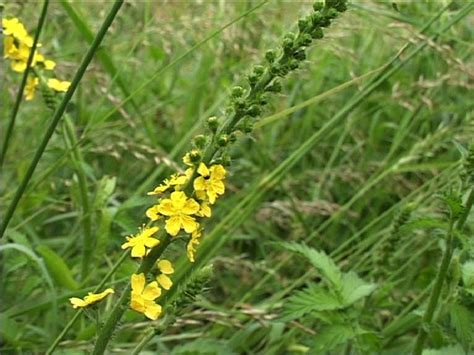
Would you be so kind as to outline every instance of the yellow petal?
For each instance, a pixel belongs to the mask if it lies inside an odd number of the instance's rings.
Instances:
[[[145,275],[142,273],[138,274],[132,274],[131,279],[131,287],[133,292],[140,294],[143,292],[145,285]]]
[[[208,177],[209,175],[210,174],[208,169],[205,164],[201,162],[199,166],[197,171],[200,175],[204,177]]]
[[[165,290],[169,290],[173,284],[171,279],[167,276],[165,274],[161,274],[157,277],[157,281],[161,287],[163,287]]]
[[[160,315],[162,311],[162,307],[161,306],[157,304],[152,304],[154,305],[147,306],[145,310],[145,316],[150,319],[152,320],[156,320]]]
[[[145,244],[136,244],[132,249],[131,256],[134,257],[140,257],[140,258],[146,255],[146,249],[144,245]]]
[[[176,236],[181,228],[181,218],[178,216],[174,216],[172,217],[171,217],[166,221],[165,228],[169,235],[170,234],[172,236]]]
[[[183,215],[182,217],[181,215],[181,224],[186,232],[188,233],[192,233],[193,232],[198,228],[199,224],[195,221],[193,217]]]
[[[157,298],[161,295],[161,290],[159,287],[157,282],[155,281],[152,282],[146,286],[142,294],[143,298],[146,300],[153,300]]]
[[[153,221],[154,221],[158,220],[161,216],[160,217],[159,211],[160,207],[157,205],[155,205],[148,209],[147,210],[145,215]]]
[[[54,69],[56,65],[56,63],[54,61],[50,60],[45,60],[43,64],[44,64],[45,68],[45,70],[54,70]]]
[[[174,273],[174,269],[171,262],[169,260],[163,259],[158,261],[157,265],[161,273],[166,274],[172,274]]]
[[[79,298],[73,297],[71,298],[69,298],[70,303],[72,304],[73,308],[82,308],[87,306],[87,303],[83,300]]]

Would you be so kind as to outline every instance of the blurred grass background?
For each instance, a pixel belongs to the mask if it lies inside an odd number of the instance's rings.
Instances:
[[[86,172],[93,228],[98,241],[90,276],[80,283],[80,251],[83,216],[75,166],[59,132],[52,140],[8,230],[8,241],[22,249],[1,249],[5,256],[1,312],[3,352],[42,353],[73,313],[66,299],[98,283],[118,257],[122,240],[144,222],[144,211],[153,201],[144,194],[180,165],[180,157],[189,147],[189,138],[208,116],[222,114],[231,85],[244,83],[244,75],[260,60],[311,6],[311,2],[270,1],[192,51],[179,62],[173,62],[200,41],[259,3],[255,1],[219,1],[185,2],[127,2],[102,44],[102,53],[89,68],[69,108]],[[275,186],[213,261],[214,271],[209,291],[149,346],[155,351],[180,353],[196,339],[217,354],[225,349],[239,353],[285,353],[290,345],[304,344],[314,333],[303,324],[274,322],[284,298],[278,296],[316,276],[311,274],[295,281],[307,272],[307,266],[293,258],[278,268],[274,267],[289,256],[269,242],[282,241],[302,241],[314,235],[310,245],[330,253],[355,234],[358,238],[337,254],[341,266],[370,278],[373,272],[373,256],[397,209],[408,201],[418,204],[416,214],[428,216],[438,213],[432,194],[445,188],[457,173],[458,160],[474,134],[472,89],[474,72],[472,61],[473,16],[469,16],[428,47],[348,115],[342,123],[289,171],[283,182]],[[267,116],[294,106],[386,64],[405,43],[424,41],[418,31],[446,2],[391,2],[354,1],[348,10],[310,51],[306,65],[285,82],[283,93],[272,100]],[[215,223],[231,209],[252,183],[269,172],[334,115],[368,80],[364,79],[313,104],[260,127],[234,148],[227,195],[210,223]],[[87,35],[73,20],[72,11],[95,32],[109,7],[107,2],[78,2],[65,6],[56,1],[51,4],[42,37],[43,51],[58,62],[57,73],[64,80],[70,80],[88,46]],[[1,180],[1,210],[5,209],[27,167],[51,115],[39,97],[22,105]],[[393,276],[404,280],[397,302],[386,314],[372,314],[371,324],[384,324],[427,287],[435,272],[436,241],[420,231],[405,240],[399,256],[401,262],[411,260],[405,273]],[[149,324],[130,311],[114,340],[114,351],[128,352]],[[84,318],[64,345],[65,353],[85,352],[94,336],[95,322]],[[4,17],[18,16],[33,33],[40,4],[28,1],[5,3]],[[2,113],[7,118],[20,78],[3,63],[4,75]],[[64,264],[56,274],[51,265],[41,268],[45,247],[55,252]],[[135,266],[131,260],[123,265],[115,281],[127,276]],[[120,103],[152,78],[151,82],[121,108]],[[439,20],[442,25],[457,8],[454,4]],[[419,249],[423,251],[414,260],[410,259]],[[148,177],[159,169],[152,182]]]

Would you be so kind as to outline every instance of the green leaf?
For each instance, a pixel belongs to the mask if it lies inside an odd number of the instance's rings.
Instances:
[[[460,217],[464,210],[464,206],[462,204],[462,200],[461,195],[453,192],[449,192],[438,196],[447,206],[450,212],[452,217],[456,219]]]
[[[93,210],[99,210],[105,207],[109,198],[115,190],[116,184],[116,178],[112,177],[104,176],[98,183],[97,191],[93,205]]]
[[[328,326],[322,329],[314,338],[314,346],[313,344],[314,353],[320,354],[326,351],[329,351],[355,337],[356,335],[352,328],[347,325],[335,325],[331,326]]]
[[[456,335],[463,347],[466,352],[468,351],[469,345],[473,339],[474,329],[474,320],[471,313],[469,309],[459,304],[452,304],[449,309],[450,313],[451,326],[455,329]]]
[[[42,256],[46,266],[50,274],[55,282],[59,285],[68,289],[73,290],[78,289],[78,283],[74,279],[71,271],[62,257],[46,246],[45,245],[41,245],[36,248],[37,252]]]
[[[444,347],[437,349],[427,349],[423,350],[422,355],[465,355],[465,353],[461,345],[457,344],[453,345]]]
[[[342,277],[342,286],[341,295],[345,306],[349,306],[369,295],[376,289],[377,285],[372,283],[368,283],[363,280],[354,272],[350,272],[348,273],[344,273]]]
[[[344,306],[335,295],[316,284],[311,284],[306,289],[296,292],[287,299],[283,315],[285,321],[287,321],[299,318],[304,315],[316,311],[324,311],[342,309]]]
[[[463,283],[466,288],[474,288],[474,261],[469,261],[465,263],[464,263],[461,268],[462,276]]]
[[[313,266],[319,270],[323,275],[334,287],[339,288],[341,287],[341,280],[342,274],[340,270],[333,260],[329,256],[323,252],[320,252],[307,246],[303,244],[293,243],[277,243],[286,249],[293,252],[297,253],[307,258],[309,262],[311,262]]]

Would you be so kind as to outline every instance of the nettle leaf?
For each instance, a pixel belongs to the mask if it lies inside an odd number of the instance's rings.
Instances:
[[[350,325],[334,325],[332,326],[328,326],[322,329],[314,338],[314,342],[313,349],[315,353],[319,354],[326,351],[329,351],[340,345],[345,343],[356,336],[356,334]]]
[[[465,263],[464,263],[461,268],[462,276],[463,283],[466,288],[474,288],[474,261],[469,261]]]
[[[283,320],[287,321],[299,318],[306,314],[317,311],[321,312],[322,311],[335,310],[342,309],[344,306],[337,297],[329,291],[316,284],[311,284],[306,289],[296,292],[287,299],[284,307]]]
[[[293,252],[297,253],[305,257],[314,267],[320,271],[323,275],[331,284],[337,288],[342,287],[341,282],[342,272],[332,259],[324,252],[320,252],[303,244],[299,244],[294,242],[292,243],[277,243],[286,249]]]
[[[62,257],[45,245],[41,245],[36,248],[37,252],[41,255],[43,259],[47,269],[55,282],[60,286],[64,287],[70,290],[75,290],[78,288],[78,284],[73,277],[71,271]]]
[[[427,349],[423,350],[422,355],[464,355],[466,354],[463,349],[461,345],[458,344],[444,347],[437,349]]]
[[[469,309],[462,305],[458,304],[452,304],[449,309],[450,315],[451,324],[455,331],[458,339],[467,353],[469,345],[473,339],[474,329],[474,318],[471,313]]]
[[[457,219],[463,213],[464,209],[464,207],[462,203],[462,198],[460,194],[457,194],[453,192],[449,192],[438,196],[447,206],[453,218]]]
[[[349,306],[369,295],[376,289],[377,285],[372,283],[368,283],[363,280],[354,272],[343,273],[342,281],[342,285],[341,294],[342,300],[345,306]]]

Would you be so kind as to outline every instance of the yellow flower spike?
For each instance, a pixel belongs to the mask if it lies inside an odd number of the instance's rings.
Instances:
[[[141,257],[145,256],[147,252],[147,248],[152,248],[158,245],[160,242],[158,239],[152,238],[152,235],[156,233],[159,229],[158,227],[146,227],[134,236],[126,237],[127,240],[128,241],[121,246],[122,249],[132,248],[131,255],[133,257]]]
[[[57,79],[48,79],[47,84],[47,86],[56,91],[61,92],[66,92],[71,84],[69,81],[61,81]]]
[[[200,206],[193,198],[188,198],[184,192],[180,191],[175,191],[171,194],[169,199],[163,199],[158,206],[159,213],[170,218],[166,219],[165,230],[172,236],[176,236],[182,228],[187,232],[185,233],[191,233],[198,229],[199,225],[191,215],[195,214],[200,210]]]
[[[25,99],[28,101],[33,99],[35,95],[36,87],[37,87],[39,83],[39,79],[35,77],[29,75],[27,79],[27,82],[25,88]]]
[[[4,35],[11,35],[18,39],[18,40],[22,41],[26,38],[29,37],[25,27],[24,26],[18,19],[18,18],[7,19],[3,18],[2,20],[2,24],[3,30]]]
[[[82,299],[74,297],[70,298],[69,300],[73,307],[74,308],[83,308],[96,303],[100,301],[110,294],[114,294],[114,290],[112,288],[108,288],[102,292],[98,294],[96,294],[89,292],[87,296],[86,296]]]
[[[146,281],[145,276],[142,272],[141,274],[133,274],[131,277],[131,286],[132,290],[131,295],[130,307],[134,310],[143,314],[150,319],[155,320],[158,318],[162,311],[162,307],[153,301],[161,295],[161,290],[158,286],[158,282],[154,281],[147,285],[146,286]]]
[[[208,199],[210,204],[214,204],[217,197],[225,192],[225,186],[223,181],[225,178],[226,172],[225,168],[221,165],[213,165],[209,168],[203,163],[201,163],[197,171],[200,176],[195,179],[193,186],[197,193],[200,192],[201,197],[204,191]]]
[[[157,266],[161,273],[166,274],[173,274],[175,271],[170,261],[165,259],[164,259],[157,261]]]
[[[160,274],[156,279],[158,283],[163,289],[168,290],[170,289],[173,284],[171,279],[166,275],[164,274]]]

